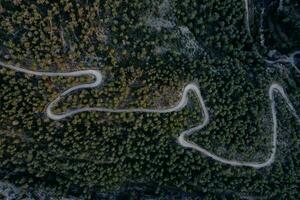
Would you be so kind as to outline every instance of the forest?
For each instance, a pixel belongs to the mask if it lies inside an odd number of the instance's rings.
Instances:
[[[300,3],[296,0],[273,1],[241,0],[59,0],[0,0],[0,199],[46,199],[47,191],[55,199],[67,198],[76,199],[280,199],[300,199],[300,122],[295,113],[300,113]],[[266,161],[271,154],[274,126],[272,98],[276,104],[277,122],[276,155],[273,163],[260,169],[247,166],[234,166],[220,162],[192,148],[184,148],[177,140],[181,133],[203,123],[206,108],[209,114],[209,123],[185,139],[220,157],[230,160],[258,163]],[[57,115],[81,108],[104,108],[124,110],[136,108],[161,110],[172,107],[180,101],[184,88],[192,82],[199,88],[206,107],[198,103],[197,93],[188,91],[188,101],[183,108],[175,112],[81,112],[59,120],[50,119],[46,111],[51,101],[55,103],[51,111]],[[79,85],[96,82],[98,77],[88,76],[49,76],[26,73],[8,66],[38,72],[65,73],[83,70],[100,71],[102,76],[101,85],[63,93]],[[271,98],[267,92],[273,83],[280,84],[289,98],[290,104],[278,91]],[[14,198],[9,198],[2,188],[9,187],[3,183],[13,184],[18,192]]]

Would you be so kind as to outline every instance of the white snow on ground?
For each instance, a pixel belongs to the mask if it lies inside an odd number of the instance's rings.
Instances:
[[[196,56],[196,53],[201,50],[202,51],[195,37],[188,27],[184,26],[180,26],[179,29],[181,33],[182,37],[180,37],[183,45],[184,47],[181,51],[184,55],[188,55],[188,57],[192,57]]]
[[[145,18],[146,16],[145,24],[150,27],[157,29],[155,30],[159,30],[162,28],[167,28],[169,29],[175,27],[176,24],[175,23],[176,20],[171,11],[171,5],[169,1],[170,0],[163,0],[163,2],[159,5],[158,6],[158,14],[155,15],[152,10],[148,17],[146,14]]]
[[[233,160],[229,160],[225,158],[220,157],[196,144],[185,139],[185,137],[191,135],[205,127],[209,122],[209,114],[203,98],[202,97],[199,87],[193,83],[188,84],[183,90],[181,100],[175,105],[169,108],[160,109],[150,108],[147,109],[143,108],[137,108],[119,109],[95,107],[86,107],[72,110],[59,114],[52,113],[53,106],[60,101],[62,97],[66,96],[72,92],[83,89],[94,88],[100,86],[103,78],[101,72],[97,70],[82,70],[78,71],[61,73],[57,72],[41,72],[33,71],[0,62],[0,66],[17,71],[38,76],[59,76],[66,77],[92,76],[95,78],[94,82],[81,84],[70,88],[60,94],[54,101],[50,102],[46,110],[46,113],[49,118],[53,120],[61,120],[79,113],[86,112],[102,112],[121,113],[125,112],[148,113],[165,113],[176,112],[183,109],[188,104],[188,91],[194,92],[203,111],[204,117],[204,121],[197,126],[182,132],[177,140],[181,146],[196,150],[209,157],[222,163],[234,166],[246,166],[256,168],[261,168],[267,166],[274,162],[277,145],[277,120],[274,96],[275,91],[281,94],[287,104],[295,117],[300,121],[295,109],[281,86],[277,83],[272,84],[269,89],[269,95],[271,107],[273,124],[273,138],[271,142],[273,146],[272,148],[270,157],[264,162],[260,163],[256,162],[249,162]]]
[[[283,9],[283,0],[279,0],[279,2],[278,11],[282,11]]]
[[[184,55],[189,58],[193,58],[199,55],[203,52],[204,52],[203,48],[200,47],[199,43],[196,39],[192,32],[190,31],[188,27],[184,26],[179,26],[170,33],[170,37],[173,38],[174,42],[164,42],[162,46],[156,47],[155,52],[160,55],[165,53],[169,51],[172,51],[182,55]]]
[[[170,0],[162,0],[164,1],[160,4],[158,14],[159,12],[159,16],[163,17],[167,17],[165,16],[171,11],[171,7]]]
[[[160,30],[163,26],[163,28],[167,28],[168,29],[173,28],[175,27],[175,23],[165,19],[160,18],[156,18],[152,17],[153,18],[149,18],[146,22],[146,25],[150,27],[157,29],[155,30]]]
[[[54,200],[80,200],[79,198],[71,197],[67,198],[63,197],[59,198],[55,198],[55,191],[51,189],[47,189],[37,188],[31,192],[26,192],[26,194],[24,194],[22,193],[20,188],[17,187],[12,184],[5,182],[4,182],[0,180],[0,198],[2,194],[4,196],[4,200],[33,200],[37,199],[32,197],[37,195],[38,199],[39,200],[49,200],[47,199]],[[34,192],[34,196],[33,194]]]
[[[185,56],[189,58],[193,58],[199,55],[204,52],[204,50],[196,39],[194,35],[187,26],[176,26],[176,28],[171,32],[170,37],[174,38],[175,42],[164,42],[163,47],[159,47],[157,48],[164,51],[160,51],[160,53],[164,53],[168,51],[173,51]]]
[[[158,4],[157,12],[158,14],[151,13],[145,20],[145,25],[152,28],[157,31],[159,31],[163,28],[168,30],[170,33],[170,37],[174,38],[175,42],[165,41],[162,46],[156,47],[155,51],[159,56],[169,51],[173,51],[186,56],[192,58],[197,55],[203,51],[192,32],[191,32],[187,26],[182,25],[178,26],[176,17],[174,15],[170,1],[171,0],[163,0],[159,6]]]
[[[181,36],[181,40],[179,42],[169,43],[165,43],[161,46],[156,47],[155,49],[155,53],[156,53],[159,55],[166,54],[164,53],[170,52],[174,52],[177,54],[183,55],[189,58],[194,58],[195,56],[202,55],[200,54],[204,51],[203,50],[202,48],[199,48],[199,46],[198,42],[194,40],[190,40],[186,37],[185,36]],[[174,33],[179,35],[178,33]]]
[[[12,185],[11,184],[0,181],[0,195],[3,195],[5,198],[5,200],[13,200],[18,199],[17,197],[19,196],[20,190]]]

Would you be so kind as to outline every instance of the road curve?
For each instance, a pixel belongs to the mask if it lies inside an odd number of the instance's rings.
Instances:
[[[300,54],[300,50],[298,51],[296,51],[288,55],[289,56],[284,55],[283,58],[278,59],[273,61],[271,60],[266,60],[268,59],[264,60],[269,64],[282,63],[290,63],[292,66],[296,71],[297,72],[300,74],[300,71],[295,62],[295,56],[299,54]]]
[[[103,76],[100,71],[94,70],[78,70],[80,71],[58,73],[54,72],[39,72],[25,69],[8,64],[6,64],[0,61],[0,66],[21,72],[38,76],[51,76],[76,77],[89,75],[96,79],[92,82],[78,85],[70,88],[61,93],[58,97],[47,106],[46,113],[49,118],[53,120],[61,120],[82,112],[108,112],[117,113],[130,112],[153,113],[167,113],[179,111],[187,105],[188,99],[188,91],[194,92],[197,97],[204,116],[203,122],[197,126],[182,132],[178,138],[178,142],[182,147],[191,148],[219,162],[233,166],[244,166],[258,168],[266,167],[274,162],[277,146],[277,120],[274,96],[275,91],[281,94],[294,116],[300,121],[295,109],[290,101],[283,88],[277,83],[272,84],[269,89],[269,97],[271,105],[272,117],[273,124],[272,149],[270,157],[264,162],[249,162],[233,160],[229,160],[216,155],[213,153],[190,141],[186,140],[186,137],[191,135],[203,129],[209,122],[209,113],[199,88],[196,84],[192,83],[188,84],[183,90],[181,100],[176,105],[169,108],[161,109],[148,109],[140,108],[118,109],[94,107],[88,107],[71,110],[64,113],[58,114],[53,113],[52,110],[53,106],[60,101],[62,97],[67,95],[72,92],[77,90],[90,88],[94,88],[101,85]]]
[[[151,108],[147,109],[143,108],[116,109],[109,108],[93,107],[88,107],[71,110],[60,114],[56,114],[52,112],[52,108],[60,101],[62,97],[66,96],[72,92],[77,90],[90,88],[94,88],[101,85],[103,77],[100,71],[96,70],[82,70],[71,72],[62,72],[64,73],[56,72],[39,72],[25,69],[8,64],[4,63],[0,61],[0,66],[11,69],[17,71],[33,75],[40,76],[49,76],[53,77],[57,76],[57,77],[61,76],[66,77],[76,77],[89,75],[94,77],[95,81],[91,83],[81,84],[70,88],[61,93],[57,98],[48,104],[46,111],[46,113],[49,118],[55,120],[61,120],[76,114],[84,112],[90,112],[94,111],[101,112],[108,112],[115,113],[132,112],[155,113],[166,113],[175,112],[180,110],[185,107],[188,101],[188,92],[190,91],[194,92],[201,101],[201,106],[205,107],[200,91],[197,85],[193,83],[188,84],[183,91],[181,100],[174,106],[169,108],[163,109],[157,109]]]
[[[277,83],[273,83],[269,89],[269,97],[271,105],[272,116],[273,126],[273,134],[271,142],[272,146],[271,154],[267,160],[263,162],[249,162],[233,160],[229,160],[216,155],[212,153],[198,145],[192,142],[186,140],[185,137],[191,135],[197,131],[201,130],[204,126],[208,124],[209,120],[209,116],[206,109],[204,109],[204,120],[203,124],[199,125],[200,126],[185,131],[181,133],[178,139],[179,144],[184,147],[190,148],[196,150],[209,157],[213,159],[222,163],[227,164],[234,166],[244,166],[256,168],[260,168],[265,167],[273,163],[275,158],[277,147],[277,125],[278,127],[277,120],[276,109],[275,107],[276,103],[274,99],[274,93],[275,91],[281,94],[281,95],[290,109],[292,113],[297,119],[300,122],[299,116],[297,114],[295,109],[290,101],[281,85]],[[205,108],[205,104],[201,105]]]

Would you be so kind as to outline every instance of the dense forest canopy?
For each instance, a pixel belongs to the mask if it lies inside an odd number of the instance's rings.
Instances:
[[[182,98],[182,92],[186,85],[193,83],[199,87],[209,114],[209,123],[187,139],[224,159],[262,163],[269,157],[272,147],[273,128],[270,97],[267,92],[274,81],[282,86],[296,110],[300,113],[300,97],[299,54],[290,55],[298,50],[300,45],[300,6],[297,0],[276,1],[238,0],[66,0],[0,0],[0,62],[30,70],[45,72],[68,72],[82,70],[99,70],[103,76],[103,81],[99,87],[78,90],[62,97],[54,107],[53,112],[64,113],[70,110],[87,107],[98,107],[116,109],[139,108],[154,108],[161,109],[173,106]],[[35,200],[34,188],[42,187],[56,197],[73,196],[85,199],[144,199],[151,198],[182,199],[186,198],[197,199],[243,199],[247,198],[268,199],[300,199],[300,152],[299,148],[300,126],[280,94],[275,93],[278,129],[276,158],[272,164],[260,169],[232,166],[217,161],[195,150],[182,147],[177,140],[180,133],[202,123],[205,117],[194,93],[190,92],[188,104],[181,111],[165,113],[139,113],[82,112],[61,120],[51,120],[45,113],[47,106],[64,91],[77,85],[94,81],[96,77],[88,76],[69,77],[57,76],[36,76],[16,71],[0,65],[0,179],[15,184],[21,188],[17,197],[21,199],[30,196]],[[0,181],[0,200],[2,188],[6,187]]]

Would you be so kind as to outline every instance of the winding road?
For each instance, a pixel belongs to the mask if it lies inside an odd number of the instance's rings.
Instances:
[[[275,91],[281,94],[292,113],[297,119],[300,122],[299,116],[297,114],[295,109],[290,101],[281,85],[278,84],[278,83],[274,83],[270,86],[269,91],[269,97],[271,105],[272,116],[273,126],[272,146],[271,154],[267,160],[263,162],[259,163],[260,162],[248,162],[233,160],[229,160],[221,157],[214,154],[194,143],[186,140],[185,137],[190,135],[197,131],[201,130],[204,126],[208,124],[209,120],[209,116],[205,107],[204,112],[204,119],[205,117],[204,123],[192,129],[190,129],[181,133],[178,139],[181,146],[194,149],[213,159],[222,163],[227,164],[234,166],[244,166],[256,168],[260,168],[265,167],[273,163],[274,162],[277,148],[277,126],[278,128],[277,120],[276,109],[275,107],[276,103],[274,99],[274,93]]]
[[[93,76],[96,79],[90,83],[81,84],[70,88],[61,93],[60,95],[47,106],[46,113],[49,118],[53,120],[61,120],[79,113],[86,112],[105,112],[118,113],[129,112],[152,113],[164,113],[177,112],[186,106],[188,102],[188,91],[194,92],[197,97],[204,116],[203,122],[197,126],[182,132],[178,138],[178,143],[183,147],[194,149],[211,158],[222,163],[234,166],[244,166],[256,168],[260,168],[265,167],[274,162],[277,146],[277,120],[274,96],[275,91],[281,94],[281,95],[290,109],[293,115],[300,121],[295,109],[290,101],[283,88],[277,83],[272,84],[269,89],[269,97],[271,105],[272,117],[273,124],[272,149],[271,154],[265,162],[257,163],[259,162],[249,162],[233,160],[229,160],[216,155],[215,154],[192,142],[187,140],[186,137],[191,135],[202,129],[209,124],[209,113],[199,88],[196,84],[192,83],[188,84],[183,90],[181,99],[175,106],[164,109],[148,109],[140,108],[118,109],[95,107],[88,107],[71,110],[60,114],[56,114],[52,112],[53,106],[61,100],[61,98],[73,92],[78,90],[98,87],[102,84],[103,77],[100,71],[96,70],[83,70],[71,72],[65,72],[61,73],[57,72],[42,72],[34,71],[7,64],[0,61],[0,66],[24,73],[38,76],[65,77]]]
[[[245,8],[245,13],[246,11],[245,16],[245,21],[246,29],[250,37],[252,37],[251,33],[250,24],[249,8],[249,4],[248,0],[244,0]]]
[[[284,63],[290,63],[292,66],[296,71],[297,72],[300,74],[300,71],[296,64],[295,60],[295,56],[299,54],[300,56],[300,50],[298,51],[296,51],[290,54],[288,55],[290,56],[285,56],[282,58],[272,61],[273,60],[266,60],[268,59],[264,60],[269,64]]]

